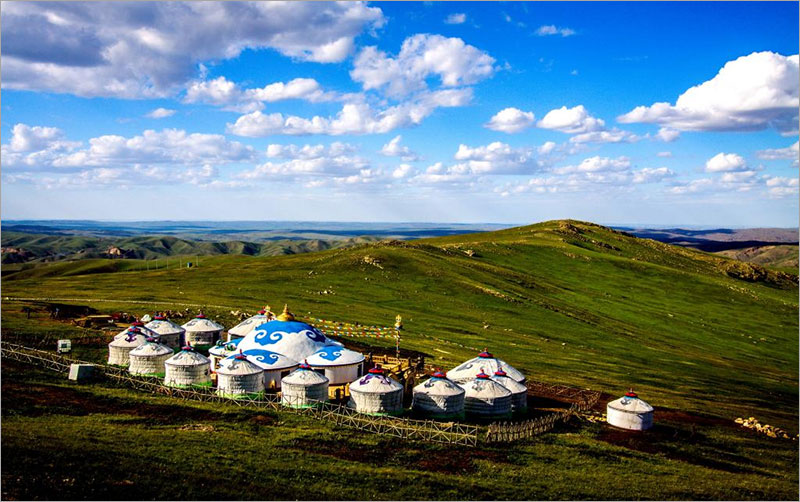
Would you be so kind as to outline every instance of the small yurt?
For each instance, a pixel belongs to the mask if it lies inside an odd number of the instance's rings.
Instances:
[[[164,376],[165,372],[165,361],[171,357],[174,353],[172,349],[166,345],[159,343],[156,339],[151,337],[143,344],[130,351],[129,358],[130,362],[129,367],[129,373],[136,375],[141,375]]]
[[[211,370],[216,371],[219,367],[222,360],[238,353],[237,345],[241,339],[225,342],[220,339],[217,344],[209,349],[209,358],[211,362]]]
[[[132,350],[146,343],[147,338],[138,327],[130,327],[122,334],[118,335],[108,344],[109,350],[108,364],[120,366],[129,366],[129,355]]]
[[[169,320],[161,313],[154,315],[153,320],[144,325],[144,327],[158,334],[160,338],[160,343],[168,346],[174,349],[182,346],[182,338],[186,330],[179,325]]]
[[[509,377],[503,369],[498,369],[491,378],[504,386],[512,393],[512,412],[517,413],[524,413],[527,409],[527,386]]]
[[[357,412],[373,415],[400,415],[403,411],[403,386],[396,381],[386,376],[383,369],[379,366],[369,370],[366,375],[350,383],[350,400],[347,406],[355,408]]]
[[[307,363],[315,370],[323,370],[331,385],[345,385],[360,377],[363,373],[363,365],[365,358],[363,354],[343,347],[332,345],[323,347],[307,358]]]
[[[476,371],[485,371],[491,374],[502,368],[507,374],[511,378],[520,383],[524,383],[526,378],[523,374],[508,364],[504,361],[494,357],[495,356],[485,350],[476,357],[466,362],[447,372],[447,377],[455,382],[460,383],[471,381],[475,378]]]
[[[428,417],[444,419],[463,418],[464,414],[464,408],[465,390],[453,381],[449,380],[443,372],[437,370],[429,379],[414,387],[413,394],[412,408],[414,412]]]
[[[223,326],[206,317],[201,311],[195,318],[182,325],[184,331],[185,345],[194,347],[196,350],[205,351],[212,347],[219,338],[221,333],[224,329]]]
[[[207,386],[211,385],[210,370],[210,360],[190,346],[184,346],[182,350],[165,361],[165,372],[164,385],[174,387],[189,387],[193,385]]]
[[[294,369],[298,367],[298,362],[281,354],[262,349],[257,349],[241,350],[241,346],[243,342],[240,342],[240,352],[247,356],[248,360],[259,366],[264,371],[263,376],[265,389],[270,391],[280,389],[281,385],[281,379],[286,376]]]
[[[234,398],[246,396],[258,397],[264,390],[263,370],[248,360],[246,355],[238,354],[224,359],[217,371],[217,394],[226,397],[230,397]]]
[[[246,319],[234,327],[228,330],[228,341],[232,341],[244,338],[257,327],[272,319],[268,308],[260,310],[257,314]]]
[[[653,424],[653,407],[646,402],[638,398],[637,394],[631,390],[622,397],[607,404],[607,422],[613,426],[625,429],[642,431],[651,428]]]
[[[130,329],[134,328],[138,330],[141,334],[147,338],[156,338],[157,340],[161,337],[158,333],[146,327],[145,324],[138,320],[136,320],[127,328],[121,332],[115,335],[114,339],[126,338]]]
[[[313,370],[311,366],[305,361],[294,371],[282,379],[281,384],[281,401],[284,406],[295,408],[304,408],[317,406],[320,403],[328,400],[329,385],[329,381],[327,377]]]
[[[467,417],[475,419],[494,419],[511,417],[512,410],[512,392],[498,382],[493,380],[483,370],[471,381],[461,384],[465,391],[465,412]]]

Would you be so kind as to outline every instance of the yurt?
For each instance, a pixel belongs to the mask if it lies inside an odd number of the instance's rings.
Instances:
[[[182,350],[165,361],[165,374],[164,385],[174,387],[189,387],[193,385],[206,386],[211,386],[210,371],[210,360],[190,346],[185,346]]]
[[[129,358],[130,362],[129,367],[129,373],[136,375],[141,375],[164,376],[165,370],[165,361],[174,354],[172,349],[166,345],[159,343],[156,339],[151,337],[143,344],[130,351]]]
[[[363,363],[365,359],[364,355],[358,352],[343,347],[332,345],[323,347],[307,358],[308,364],[315,370],[323,370],[331,385],[345,385],[360,377],[363,373]]]
[[[642,431],[651,428],[653,424],[653,407],[646,402],[638,398],[637,394],[631,390],[622,397],[607,404],[607,422],[613,426],[625,429]]]
[[[225,342],[220,339],[217,344],[209,349],[209,356],[212,371],[216,371],[219,367],[222,360],[238,353],[239,352],[237,347],[241,339]]]
[[[350,399],[348,406],[355,408],[357,412],[373,415],[400,415],[403,411],[403,386],[399,383],[385,375],[383,369],[379,366],[369,370],[366,375],[350,383]]]
[[[154,315],[153,320],[144,325],[144,327],[158,334],[160,338],[160,343],[168,346],[174,349],[182,346],[182,338],[186,330],[179,325],[169,320],[161,313]]]
[[[224,359],[217,371],[217,394],[222,396],[235,398],[247,396],[251,396],[255,397],[264,391],[263,369],[248,360],[246,355],[238,354]]]
[[[257,314],[246,319],[234,327],[228,330],[228,341],[232,341],[244,338],[257,327],[272,319],[268,308],[260,310]]]
[[[508,364],[504,361],[494,357],[495,356],[485,350],[476,357],[466,362],[447,372],[447,377],[455,382],[460,383],[472,381],[478,371],[485,371],[491,374],[502,368],[507,374],[511,378],[520,383],[524,383],[526,378],[523,374]]]
[[[281,401],[284,406],[295,408],[304,408],[317,406],[320,403],[328,400],[329,385],[329,381],[327,377],[313,370],[311,366],[305,361],[294,371],[282,379],[281,384]]]
[[[467,417],[475,419],[489,419],[506,418],[511,416],[512,392],[498,382],[493,380],[482,370],[473,380],[460,385],[465,389],[465,403],[464,407]]]
[[[496,381],[508,389],[512,394],[512,412],[517,413],[524,413],[527,409],[527,386],[509,377],[503,369],[498,369],[491,378],[492,380]]]
[[[464,414],[464,408],[465,390],[453,381],[449,380],[443,372],[437,370],[429,379],[414,387],[413,394],[412,408],[414,412],[428,417],[444,419],[463,418]]]
[[[274,320],[259,325],[240,342],[239,347],[246,354],[251,350],[265,350],[283,355],[295,361],[302,361],[324,347],[332,345],[341,347],[341,344],[328,338],[313,326],[295,320],[294,315],[289,312],[287,307],[284,307],[284,311]]]
[[[129,366],[129,355],[132,350],[146,343],[147,338],[138,327],[130,327],[122,334],[118,335],[108,344],[109,350],[108,364],[120,366]]]
[[[263,349],[256,349],[242,350],[241,346],[243,342],[239,342],[239,348],[241,353],[247,356],[248,360],[258,366],[264,371],[263,375],[265,390],[278,390],[281,386],[281,379],[286,376],[294,369],[298,367],[298,362],[281,354]]]
[[[114,339],[126,338],[130,329],[134,328],[138,330],[141,334],[147,338],[155,338],[158,340],[160,339],[160,335],[156,332],[146,327],[145,324],[140,321],[136,320],[127,328],[121,332],[115,335]]]
[[[209,319],[201,312],[195,318],[182,325],[184,331],[185,345],[194,347],[196,350],[205,351],[212,347],[219,338],[224,327],[210,319]]]

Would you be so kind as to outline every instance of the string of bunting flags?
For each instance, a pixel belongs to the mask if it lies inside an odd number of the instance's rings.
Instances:
[[[399,338],[397,330],[392,327],[358,325],[339,321],[334,321],[318,318],[308,317],[307,320],[313,322],[314,325],[325,334],[329,334],[335,336],[341,336],[361,338],[389,338],[394,339]]]

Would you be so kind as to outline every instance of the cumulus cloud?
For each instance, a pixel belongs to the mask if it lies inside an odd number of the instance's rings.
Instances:
[[[674,129],[666,127],[661,127],[656,135],[656,137],[662,141],[667,142],[672,142],[676,140],[680,137],[680,132]]]
[[[246,48],[268,48],[295,59],[326,63],[343,61],[352,51],[354,38],[366,30],[378,29],[385,21],[381,9],[357,2],[116,2],[15,2],[3,4],[2,25],[3,67],[3,88],[72,93],[87,97],[100,96],[126,98],[161,97],[173,94],[183,87],[196,72],[198,62],[235,58]]]
[[[705,172],[721,172],[742,171],[747,170],[747,164],[744,158],[737,154],[733,153],[719,153],[707,161],[705,165]]]
[[[800,142],[795,142],[795,143],[785,148],[775,149],[767,149],[758,151],[757,154],[758,158],[766,160],[772,160],[785,159],[794,160],[796,164],[800,155],[800,150],[799,148]]]
[[[63,131],[53,127],[31,126],[19,123],[12,128],[10,142],[1,146],[0,151],[2,155],[2,164],[4,168],[28,167],[28,168],[51,165],[53,161],[80,146],[80,142],[73,142],[66,140]]]
[[[237,178],[244,180],[251,180],[279,176],[292,178],[302,176],[317,176],[348,175],[369,167],[368,161],[356,155],[357,148],[352,145],[335,142],[327,146],[323,145],[288,145],[270,144],[267,148],[267,157],[271,159],[286,159],[279,162],[270,160],[251,169],[238,173]]]
[[[403,161],[410,162],[419,160],[420,157],[407,146],[400,144],[403,136],[399,135],[391,140],[382,147],[381,152],[382,155],[387,156],[400,157]]]
[[[480,174],[517,174],[535,171],[543,166],[537,160],[533,150],[529,148],[514,148],[507,144],[500,142],[494,142],[484,146],[472,147],[460,144],[454,156],[455,160],[462,162],[450,167],[449,172]]]
[[[662,167],[658,168],[644,168],[633,172],[632,182],[638,184],[659,182],[667,178],[675,177],[675,173],[666,167]]]
[[[447,24],[463,24],[466,20],[466,14],[462,13],[452,13],[445,18],[444,22]]]
[[[554,25],[542,25],[535,31],[536,35],[540,36],[544,36],[559,35],[563,37],[573,36],[576,33],[573,29],[565,27],[558,27]]]
[[[448,38],[440,35],[418,34],[405,39],[397,57],[392,57],[372,46],[363,48],[356,57],[350,75],[353,80],[362,84],[363,90],[381,90],[391,97],[398,98],[427,88],[426,78],[437,76],[444,87],[455,87],[474,84],[487,78],[493,74],[495,59],[473,46],[467,44],[459,38]]]
[[[392,173],[392,177],[396,179],[402,179],[407,178],[414,174],[415,170],[410,164],[402,164],[396,168]]]
[[[172,109],[169,109],[161,107],[153,110],[146,115],[149,118],[158,119],[170,117],[176,113],[176,111]]]
[[[618,122],[627,123],[641,122],[660,124],[680,131],[750,131],[774,128],[784,134],[797,134],[798,124],[798,107],[800,103],[798,96],[798,55],[786,56],[771,52],[755,52],[725,64],[715,77],[689,89],[679,96],[674,105],[663,101],[649,106],[639,106],[618,118]]]
[[[765,183],[767,187],[768,194],[773,197],[797,196],[798,192],[798,178],[790,178],[784,177],[772,176],[766,178]]]
[[[610,130],[591,131],[576,135],[570,138],[570,142],[574,144],[593,143],[632,143],[638,141],[640,138],[636,135],[630,132],[618,129],[619,128],[614,128]]]
[[[563,107],[549,111],[537,124],[538,128],[551,129],[570,134],[579,134],[605,130],[605,122],[601,119],[591,116],[583,105],[579,105],[572,108]]]
[[[224,109],[246,113],[263,109],[263,103],[269,103],[291,99],[300,99],[315,103],[342,99],[344,96],[332,91],[324,91],[315,79],[307,78],[297,78],[287,82],[276,82],[269,84],[262,88],[242,89],[235,83],[222,76],[209,80],[200,80],[191,82],[187,88],[184,98],[185,103],[200,103],[223,107]]]
[[[596,156],[584,159],[579,165],[570,165],[554,169],[554,172],[558,174],[581,173],[619,171],[623,171],[628,169],[631,165],[629,157],[622,156],[615,159],[606,157]]]
[[[509,107],[500,111],[491,118],[489,122],[483,126],[489,129],[509,133],[516,133],[526,129],[532,126],[534,122],[534,114],[531,112],[526,112],[513,107]]]
[[[657,152],[656,156],[664,158],[668,158],[672,157],[672,152],[668,151],[660,151],[662,152]]]

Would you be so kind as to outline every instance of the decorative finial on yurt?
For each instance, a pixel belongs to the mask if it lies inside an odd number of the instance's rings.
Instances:
[[[288,304],[285,304],[284,307],[282,314],[281,314],[276,318],[280,321],[294,321],[295,319],[294,315],[288,310]]]
[[[201,319],[207,318],[206,317],[202,311],[203,310],[199,311],[196,317],[196,318]]]
[[[403,328],[402,318],[401,315],[398,314],[396,317],[396,321],[394,326],[396,330],[402,330]]]
[[[627,397],[632,398],[636,398],[639,396],[634,392],[633,388],[629,388],[629,391],[624,395]]]

